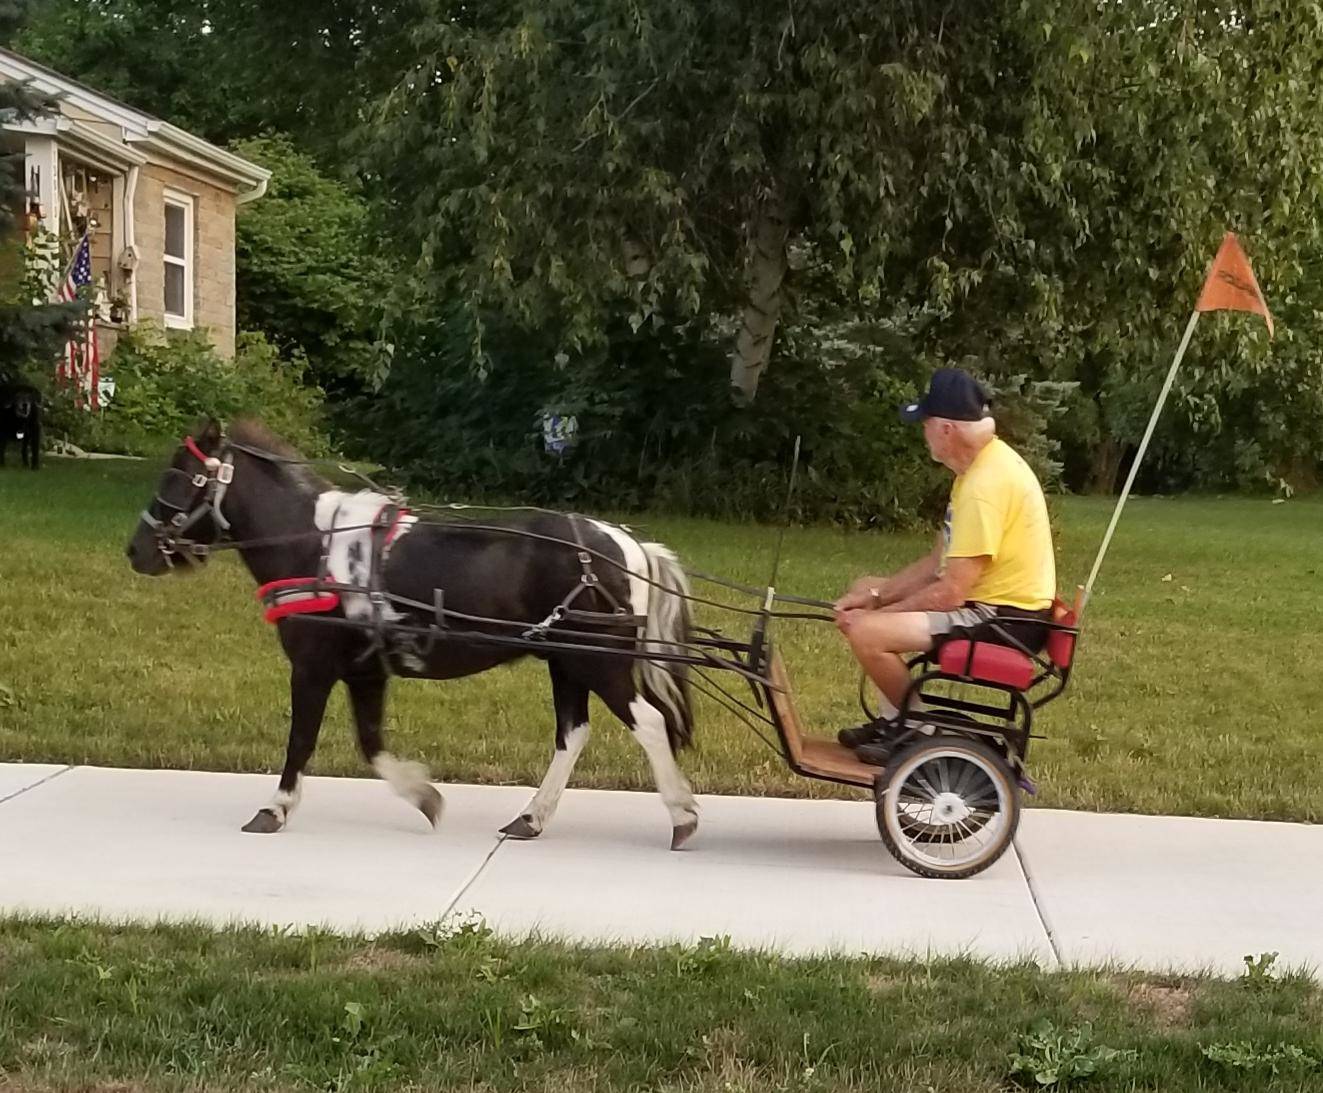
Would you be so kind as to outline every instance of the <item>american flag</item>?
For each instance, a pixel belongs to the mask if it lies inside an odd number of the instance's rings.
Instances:
[[[100,362],[94,308],[79,325],[65,347],[63,358],[57,368],[57,375],[63,383],[75,384],[79,402],[91,409],[97,409],[99,398],[99,368]],[[79,287],[92,283],[89,234],[85,232],[76,249],[66,277],[57,294],[60,301],[70,302],[77,300]]]

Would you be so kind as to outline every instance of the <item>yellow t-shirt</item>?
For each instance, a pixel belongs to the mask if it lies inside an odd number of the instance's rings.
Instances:
[[[969,596],[972,601],[1038,611],[1051,606],[1056,594],[1055,559],[1045,498],[1035,474],[1021,456],[997,437],[984,447],[967,471],[955,479],[943,531],[944,539],[943,569],[947,558],[989,556],[991,560]]]

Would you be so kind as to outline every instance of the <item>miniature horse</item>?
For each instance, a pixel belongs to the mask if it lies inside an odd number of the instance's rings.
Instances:
[[[366,588],[363,594],[345,591],[328,617],[358,619],[365,625],[341,625],[293,614],[276,620],[279,639],[291,666],[291,723],[285,764],[274,799],[243,827],[246,832],[279,832],[299,801],[302,773],[314,750],[329,695],[337,681],[346,684],[361,751],[380,777],[437,826],[443,803],[420,764],[397,760],[383,747],[383,713],[388,674],[444,680],[475,674],[532,654],[548,663],[556,725],[553,759],[527,809],[501,830],[517,838],[534,838],[546,829],[589,734],[589,694],[594,692],[631,731],[645,752],[672,823],[672,849],[677,849],[697,830],[697,803],[673,756],[692,736],[692,713],[685,665],[597,653],[439,641],[425,646],[382,627],[375,645],[368,582],[379,579],[381,591],[419,602],[419,609],[393,602],[385,609],[390,620],[427,627],[437,615],[421,607],[443,600],[448,619],[463,616],[526,623],[515,629],[479,622],[449,623],[459,629],[510,636],[547,622],[581,581],[585,587],[572,606],[602,613],[586,623],[576,618],[543,631],[555,643],[588,644],[620,645],[629,650],[684,652],[690,629],[687,578],[672,552],[659,544],[638,542],[624,530],[584,518],[544,512],[481,521],[511,532],[467,528],[462,520],[428,523],[409,515],[397,520],[385,548],[366,531],[391,500],[371,491],[341,493],[314,474],[293,450],[254,421],[234,423],[227,437],[212,420],[176,451],[127,548],[134,571],[151,576],[186,571],[207,555],[188,546],[231,540],[258,584],[315,576],[324,553],[330,581]]]
[[[0,467],[5,464],[5,450],[11,438],[19,442],[21,464],[33,470],[39,470],[42,428],[40,392],[34,387],[24,384],[0,385]]]

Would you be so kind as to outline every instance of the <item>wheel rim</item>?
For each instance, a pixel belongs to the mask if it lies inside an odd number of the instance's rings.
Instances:
[[[938,746],[924,749],[900,761],[888,782],[885,803],[885,821],[898,848],[907,856],[932,869],[946,871],[961,870],[1000,853],[1009,832],[1012,789],[1005,774],[991,758],[962,748]]]

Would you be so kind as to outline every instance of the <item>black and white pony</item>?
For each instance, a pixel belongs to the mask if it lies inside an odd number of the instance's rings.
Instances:
[[[364,588],[364,593],[344,592],[331,616],[362,620],[363,626],[335,625],[294,614],[276,620],[280,642],[291,665],[291,721],[286,760],[275,797],[243,829],[266,833],[280,831],[299,800],[302,773],[314,750],[329,695],[338,681],[346,685],[361,751],[378,774],[437,826],[443,802],[421,765],[396,759],[383,745],[383,710],[388,674],[443,680],[475,674],[529,655],[538,655],[549,667],[555,712],[555,750],[543,781],[523,813],[501,830],[514,837],[533,838],[546,829],[589,735],[589,695],[594,692],[631,731],[646,754],[671,821],[673,850],[697,830],[696,801],[674,758],[693,732],[690,693],[684,665],[572,650],[544,651],[449,642],[386,641],[374,646],[373,612],[384,610],[368,586],[428,606],[443,597],[445,612],[480,619],[518,620],[530,629],[553,619],[577,586],[573,607],[594,617],[559,628],[598,635],[634,651],[683,650],[689,638],[688,582],[674,555],[660,544],[640,542],[620,528],[590,519],[553,513],[519,514],[481,522],[522,532],[511,534],[398,514],[386,536],[370,528],[392,500],[374,491],[341,492],[314,474],[290,447],[254,421],[236,422],[226,436],[213,420],[176,451],[126,550],[135,572],[152,576],[191,569],[189,545],[232,541],[258,584],[312,577],[324,559],[331,580]],[[436,614],[392,602],[385,610],[393,621],[426,625]],[[466,630],[510,635],[511,628],[465,621]],[[589,637],[558,636],[555,624],[544,632],[558,643],[585,644]]]

